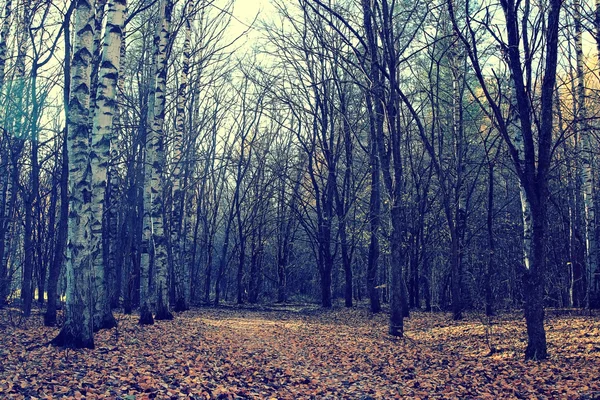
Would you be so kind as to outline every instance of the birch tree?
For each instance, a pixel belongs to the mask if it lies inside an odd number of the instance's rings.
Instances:
[[[170,236],[171,270],[175,271],[176,301],[176,311],[183,311],[188,308],[190,300],[190,265],[186,262],[182,252],[183,248],[181,239],[184,222],[184,211],[186,199],[186,190],[183,186],[184,180],[182,175],[183,153],[184,139],[186,128],[185,120],[190,64],[192,21],[195,1],[189,0],[184,9],[184,19],[185,35],[182,54],[180,79],[177,91],[175,125],[175,135],[172,141],[173,154],[172,159],[174,166],[172,174],[172,208],[170,230]],[[184,169],[190,170],[187,164]]]
[[[113,117],[115,112],[117,83],[120,63],[122,33],[126,4],[125,0],[110,0],[108,4],[108,10],[99,75],[98,85],[96,97],[96,107],[92,125],[91,146],[90,160],[92,177],[91,234],[90,240],[95,297],[94,324],[95,330],[116,327],[116,321],[112,315],[107,282],[103,257],[103,243],[102,236],[103,232],[104,206],[106,195],[108,165],[110,158],[110,140],[113,128]]]
[[[72,73],[70,86],[71,90],[68,110],[69,196],[69,216],[66,265],[67,271],[67,282],[65,322],[57,337],[52,340],[53,345],[80,348],[93,348],[93,309],[91,299],[91,254],[89,245],[90,233],[91,179],[89,167],[89,130],[90,80],[94,30],[94,1],[79,0],[74,8],[75,21],[74,30],[75,36],[71,69]]]
[[[587,278],[586,305],[589,309],[593,301],[591,297],[598,292],[600,280],[598,268],[595,213],[594,180],[592,138],[593,134],[590,128],[586,103],[586,93],[584,67],[584,60],[582,40],[581,0],[573,0],[573,15],[575,34],[576,72],[577,78],[576,107],[577,113],[575,117],[575,129],[580,138],[577,142],[581,144],[581,174],[584,216],[585,251]]]
[[[153,245],[153,264],[156,274],[156,289],[154,306],[157,320],[174,318],[169,310],[169,293],[167,283],[167,243],[164,229],[163,172],[165,161],[164,137],[163,126],[165,115],[166,87],[168,51],[173,4],[172,0],[161,0],[159,6],[159,16],[155,38],[154,63],[155,70],[153,88],[149,96],[148,113],[144,189],[144,243],[142,251],[142,292],[140,296],[142,305],[148,302],[147,278],[150,267],[150,246]],[[144,323],[146,315],[140,315],[140,323]]]

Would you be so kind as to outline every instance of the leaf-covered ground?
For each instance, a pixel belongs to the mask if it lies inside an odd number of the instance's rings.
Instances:
[[[49,341],[58,331],[41,326],[40,315],[16,325],[5,311],[0,320],[0,398],[110,398],[133,399],[157,398],[234,399],[311,399],[472,398],[483,399],[514,398],[537,399],[541,398],[580,399],[600,398],[600,321],[598,317],[554,316],[547,320],[550,360],[540,363],[523,361],[522,356],[525,344],[524,321],[517,315],[497,318],[488,329],[476,315],[456,323],[444,314],[414,313],[407,322],[405,339],[395,340],[387,336],[385,315],[372,316],[364,309],[326,311],[289,308],[285,310],[259,311],[232,309],[202,309],[178,314],[174,321],[159,322],[152,326],[139,327],[135,316],[119,316],[120,328],[97,333],[95,350],[68,350],[36,345]]]

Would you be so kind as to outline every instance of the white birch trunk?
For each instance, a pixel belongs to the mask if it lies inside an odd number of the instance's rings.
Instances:
[[[531,206],[527,197],[524,186],[522,184],[519,179],[519,189],[523,230],[523,265],[526,270],[530,270],[533,244],[533,224]],[[522,161],[522,156],[524,152],[523,138],[520,131],[521,130],[518,118],[511,116],[512,120],[509,127],[509,133],[520,158]],[[513,94],[511,97],[512,105],[516,111],[516,101]]]
[[[163,127],[165,115],[167,67],[167,46],[169,45],[170,27],[173,5],[172,0],[164,0],[162,7],[163,16],[159,32],[156,84],[154,111],[154,118],[152,131],[154,140],[151,141],[152,149],[155,158],[152,166],[153,172],[151,181],[152,201],[152,225],[155,256],[156,286],[156,320],[172,319],[172,315],[169,310],[169,292],[167,284],[168,261],[167,252],[167,243],[164,225],[163,180],[163,172],[165,164],[164,134]]]
[[[123,291],[123,279],[118,280],[117,267],[117,254],[122,246],[118,239],[119,229],[119,210],[121,194],[118,174],[116,166],[119,158],[119,150],[118,143],[121,126],[121,116],[119,104],[119,93],[122,93],[124,87],[125,63],[125,29],[123,26],[121,34],[120,53],[120,58],[114,114],[110,142],[110,160],[108,183],[110,188],[108,201],[109,207],[108,214],[109,236],[108,244],[109,248],[108,253],[108,269],[115,274],[116,284],[116,293],[108,293],[117,304]],[[126,8],[125,15],[128,12]],[[125,286],[128,287],[127,281]]]
[[[154,323],[151,311],[153,307],[149,289],[150,259],[150,252],[152,249],[152,220],[151,215],[152,197],[151,184],[154,154],[152,150],[153,133],[153,129],[156,77],[157,50],[153,56],[153,71],[152,76],[154,81],[151,83],[148,98],[147,112],[145,124],[145,142],[143,178],[143,219],[140,264],[140,324],[150,324]]]
[[[7,0],[5,4],[4,11],[4,15],[0,32],[0,92],[4,86],[5,78],[5,71],[7,56],[7,50],[8,40],[10,28],[10,24],[12,12],[12,0]]]
[[[193,10],[194,2],[189,0],[185,14],[185,35],[182,58],[182,67],[176,103],[175,134],[173,141],[173,161],[174,165],[172,191],[173,190],[171,236],[173,268],[178,272],[176,277],[178,281],[177,306],[176,310],[183,311],[188,307],[190,300],[190,265],[184,261],[183,249],[181,236],[184,222],[185,191],[182,187],[182,161],[183,140],[185,133],[185,108],[187,100],[187,90],[190,62],[191,40],[191,22],[190,17]]]
[[[594,185],[594,179],[592,157],[591,134],[587,119],[584,66],[582,40],[581,7],[580,0],[573,0],[573,12],[576,40],[575,50],[576,54],[577,84],[577,113],[575,123],[576,133],[580,136],[581,150],[581,174],[585,227],[585,242],[587,283],[586,304],[589,309],[592,297],[598,290],[598,277],[597,246],[595,236],[596,229],[595,218]]]
[[[112,134],[120,56],[122,33],[126,4],[124,0],[110,0],[109,5],[99,77],[96,99],[96,106],[92,128],[90,160],[92,176],[91,244],[95,295],[95,313],[94,320],[96,329],[112,328],[117,324],[111,312],[103,255],[103,228],[104,206],[106,194],[108,166],[110,158],[110,139]]]
[[[0,215],[3,219],[0,222],[0,232],[2,232],[0,247],[3,249],[0,252],[0,304],[3,303],[8,295],[8,286],[9,286],[7,266],[8,246],[8,216],[10,212],[10,205],[8,199],[10,199],[10,181],[9,177],[10,173],[9,163],[10,155],[10,148],[6,142],[8,142],[8,137],[0,138],[0,140],[7,146],[0,150],[5,154],[5,158],[1,161],[7,166],[0,177],[0,190],[2,190],[3,199],[0,205]],[[12,11],[12,0],[7,0],[4,9],[4,15],[0,32],[0,95],[1,97],[5,81],[5,72],[7,56],[8,40],[10,28],[10,23]],[[4,122],[4,111],[5,107],[1,107],[0,116],[0,121]],[[4,132],[0,131],[0,135],[5,136]]]
[[[91,301],[91,284],[90,280],[91,264],[89,241],[90,231],[91,179],[89,165],[89,122],[90,84],[94,31],[94,0],[78,0],[75,12],[75,29],[74,52],[71,68],[71,89],[68,118],[69,186],[69,212],[66,267],[67,279],[65,323],[60,333],[53,341],[54,345],[82,348],[93,348],[93,305]]]
[[[167,47],[169,43],[169,31],[173,4],[171,0],[160,0],[160,10],[155,41],[155,80],[154,89],[149,96],[147,128],[144,188],[144,215],[142,267],[141,278],[144,280],[140,295],[140,303],[147,302],[148,294],[147,278],[150,264],[149,256],[150,244],[154,249],[154,269],[156,276],[155,305],[156,319],[172,319],[168,306],[167,265],[168,259],[167,255],[166,238],[164,230],[164,208],[162,192],[163,171],[165,160],[163,125],[164,121],[167,67]]]

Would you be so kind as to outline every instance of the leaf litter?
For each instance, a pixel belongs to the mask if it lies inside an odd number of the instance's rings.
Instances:
[[[406,322],[406,337],[398,340],[387,335],[385,314],[372,315],[365,309],[336,309],[329,311],[300,309],[255,310],[234,308],[195,309],[177,315],[174,321],[159,321],[153,326],[137,326],[137,316],[118,315],[120,327],[95,334],[95,350],[70,350],[41,345],[56,335],[58,329],[43,327],[40,314],[17,326],[0,324],[0,399],[86,398],[145,399],[386,399],[403,398],[426,399],[468,398],[489,399],[509,398],[530,399],[600,399],[600,321],[599,317],[559,315],[548,318],[546,326],[551,357],[545,362],[523,361],[523,354],[526,343],[524,319],[516,313],[493,318],[492,324],[474,314],[456,323],[447,314],[414,312]]]

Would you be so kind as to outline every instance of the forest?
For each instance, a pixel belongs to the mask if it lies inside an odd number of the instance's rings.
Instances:
[[[0,0],[0,328],[0,395],[85,397],[152,398],[358,398],[535,397],[600,398],[600,383],[588,379],[598,374],[600,345],[600,279],[596,201],[600,191],[600,78],[600,3],[580,0],[269,0],[248,8],[249,0]],[[212,375],[191,374],[188,356]],[[302,351],[303,342],[315,351],[316,364]],[[499,376],[510,370],[519,370],[526,378]],[[117,356],[120,376],[109,368]]]

